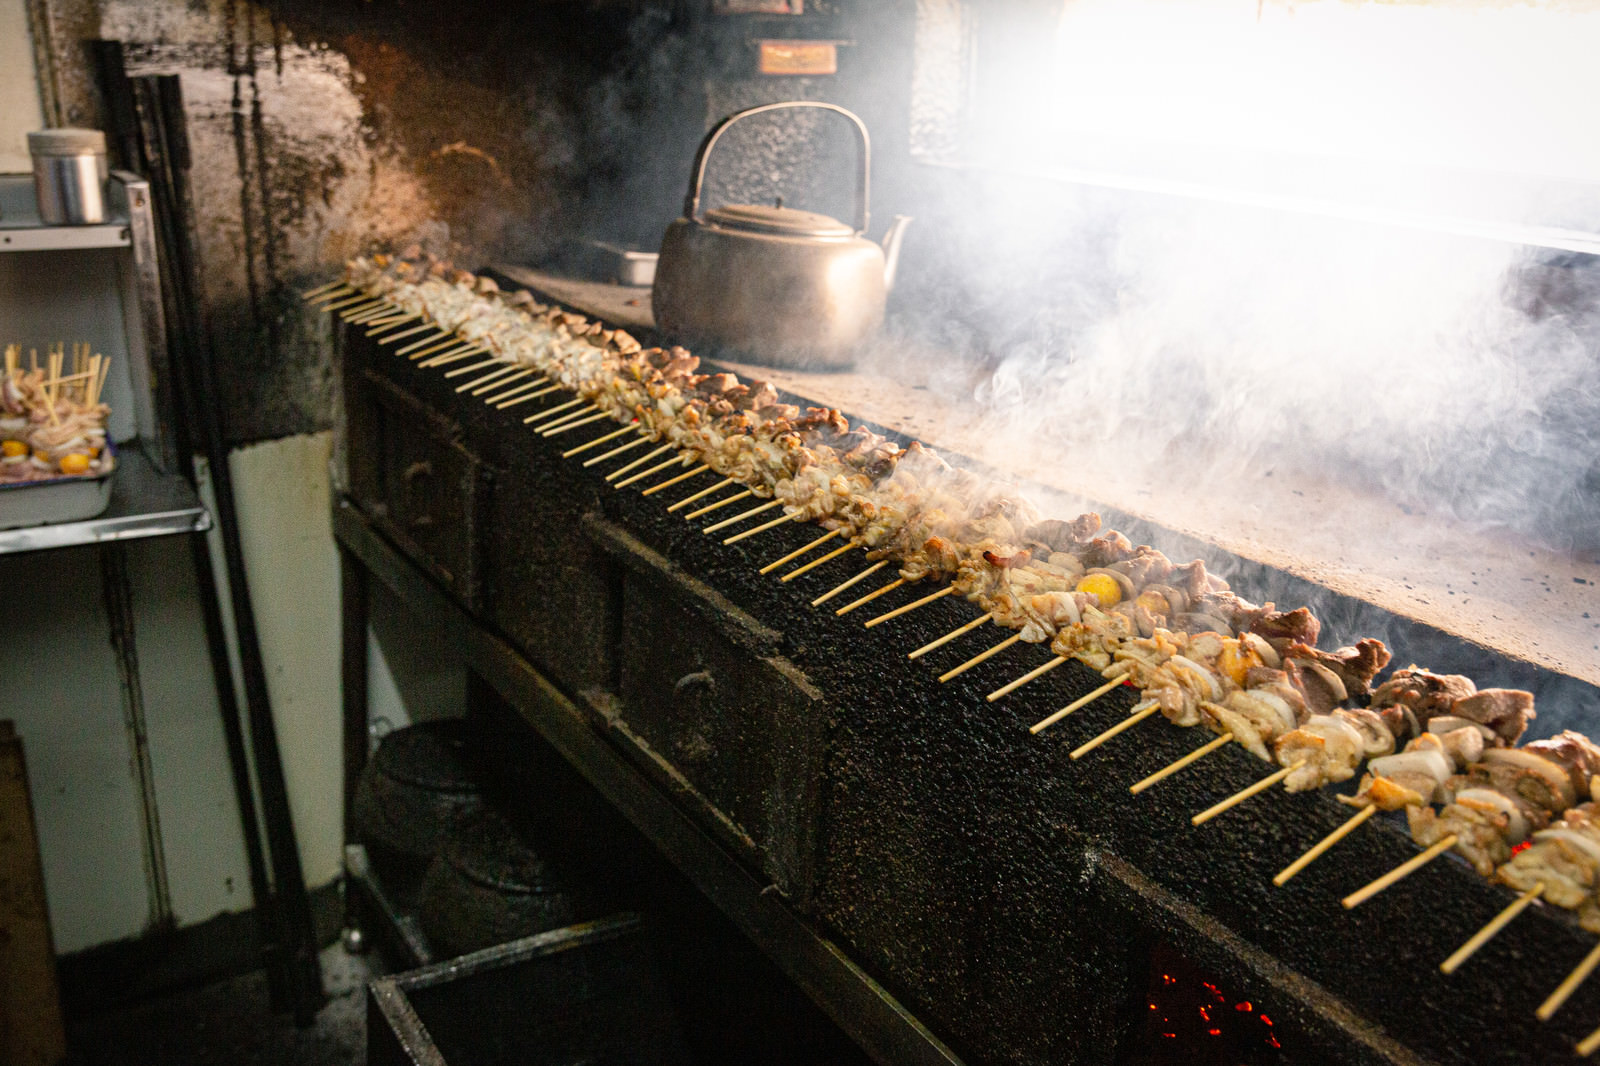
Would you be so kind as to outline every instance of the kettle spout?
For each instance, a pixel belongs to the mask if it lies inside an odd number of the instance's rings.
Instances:
[[[885,290],[892,290],[895,283],[898,264],[904,232],[909,223],[913,220],[912,216],[904,215],[895,215],[882,240],[882,244],[885,254],[884,280]]]

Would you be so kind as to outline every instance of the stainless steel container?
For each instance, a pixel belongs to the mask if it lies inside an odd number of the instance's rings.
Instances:
[[[27,135],[32,158],[35,190],[41,221],[53,225],[101,224],[106,218],[104,187],[108,177],[105,134],[97,130],[61,128],[41,130]]]

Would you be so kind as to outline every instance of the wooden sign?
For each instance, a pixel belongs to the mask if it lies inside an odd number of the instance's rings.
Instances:
[[[803,13],[804,0],[713,0],[713,12],[718,15],[769,14],[798,15]]]
[[[831,41],[767,40],[759,40],[759,72],[764,75],[786,76],[809,75],[831,75],[837,73],[837,44]]]

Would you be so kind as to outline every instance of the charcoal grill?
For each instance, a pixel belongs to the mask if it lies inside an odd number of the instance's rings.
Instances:
[[[586,434],[546,439],[524,429],[521,411],[498,411],[456,393],[454,385],[351,330],[343,332],[351,491],[335,522],[349,557],[425,602],[449,602],[469,661],[542,731],[562,734],[570,752],[594,750],[549,716],[565,706],[680,808],[805,929],[842,952],[841,964],[941,1038],[910,1053],[867,1023],[849,1024],[850,994],[831,986],[808,989],[884,1061],[917,1061],[932,1046],[980,1063],[1138,1062],[1152,959],[1174,951],[1241,1001],[1271,1002],[1284,1062],[1367,1063],[1577,1062],[1572,1045],[1600,1020],[1600,986],[1584,986],[1551,1023],[1536,1022],[1533,1008],[1594,942],[1563,914],[1540,908],[1515,922],[1458,974],[1441,976],[1437,963],[1511,899],[1456,861],[1439,861],[1353,912],[1339,898],[1417,851],[1402,827],[1382,819],[1281,889],[1271,875],[1349,815],[1330,795],[1260,797],[1197,830],[1189,816],[1261,776],[1259,761],[1228,748],[1137,798],[1126,786],[1196,746],[1193,735],[1158,723],[1075,764],[1066,750],[1127,712],[1132,698],[1118,691],[1080,712],[1074,725],[1031,737],[1026,726],[1101,681],[1072,663],[995,705],[983,696],[1042,661],[1039,649],[1019,645],[944,686],[932,674],[978,651],[978,641],[958,643],[915,664],[904,653],[970,618],[971,608],[947,598],[874,630],[807,604],[856,565],[842,559],[789,586],[756,570],[816,534],[798,524],[729,547],[634,491],[620,491],[560,453]],[[1377,619],[1405,656],[1532,689],[1572,691],[1571,682],[1298,579],[1112,514],[1108,522],[1177,554],[1199,548],[1243,594],[1297,603],[1317,592],[1322,615],[1353,634]],[[392,448],[406,433],[452,471],[421,506]],[[814,974],[806,939],[766,933],[752,920],[753,935],[796,975]],[[417,536],[417,507],[426,509],[430,541]],[[887,607],[927,592],[910,587]]]

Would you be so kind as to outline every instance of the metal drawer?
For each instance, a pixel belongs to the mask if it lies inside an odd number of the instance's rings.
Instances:
[[[482,523],[480,513],[490,495],[491,473],[456,437],[450,424],[385,380],[368,374],[377,422],[377,466],[380,499],[371,512],[378,526],[468,607],[476,611],[481,602],[477,541]]]
[[[724,839],[740,851],[799,906],[809,899],[814,873],[824,745],[830,711],[817,690],[791,662],[775,653],[781,638],[713,590],[681,572],[618,527],[595,517],[584,524],[605,550],[623,564],[616,711],[613,723],[675,791],[707,807]]]

